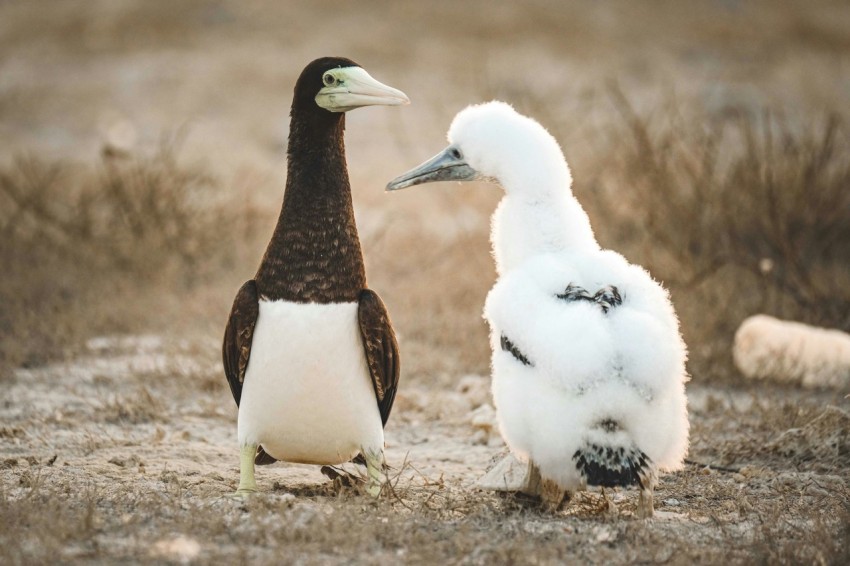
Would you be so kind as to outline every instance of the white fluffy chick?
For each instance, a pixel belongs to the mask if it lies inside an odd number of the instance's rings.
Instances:
[[[491,239],[499,278],[487,297],[484,314],[491,328],[492,366],[492,391],[501,434],[515,456],[529,465],[524,488],[540,495],[553,507],[559,507],[566,494],[589,487],[639,486],[640,494],[639,515],[652,515],[652,493],[659,472],[681,469],[688,447],[686,348],[667,291],[642,268],[629,263],[621,254],[600,248],[584,210],[571,192],[571,173],[557,141],[539,123],[516,112],[510,105],[497,101],[467,107],[456,116],[448,132],[449,146],[436,156],[387,184],[388,191],[428,182],[486,180],[499,184],[506,192],[492,217]]]

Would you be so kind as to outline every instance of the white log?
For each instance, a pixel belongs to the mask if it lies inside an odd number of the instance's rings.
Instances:
[[[850,333],[816,327],[796,322],[784,321],[765,315],[755,315],[744,320],[735,335],[733,354],[735,365],[744,376],[751,379],[761,379],[800,384],[807,387],[829,387],[841,389],[850,388]]]

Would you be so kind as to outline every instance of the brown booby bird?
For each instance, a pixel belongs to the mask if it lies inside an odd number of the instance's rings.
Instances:
[[[344,463],[361,454],[367,466],[369,495],[380,495],[384,443],[383,428],[390,414],[399,378],[398,346],[386,308],[378,295],[367,287],[364,264],[355,221],[343,139],[346,111],[368,105],[408,105],[409,100],[403,92],[378,82],[353,61],[343,58],[320,58],[307,65],[296,82],[291,111],[286,188],[280,217],[255,277],[242,285],[234,301],[223,342],[224,370],[238,408],[238,439],[241,449],[239,496],[257,491],[253,465],[280,461],[328,465]]]

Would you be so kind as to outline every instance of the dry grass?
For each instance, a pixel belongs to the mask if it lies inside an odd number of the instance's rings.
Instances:
[[[832,113],[793,121],[767,109],[753,114],[736,114],[713,118],[700,108],[684,110],[672,103],[650,118],[638,115],[618,89],[612,89],[614,103],[623,119],[623,126],[615,129],[614,164],[601,174],[592,190],[605,196],[595,207],[602,240],[642,264],[670,288],[681,319],[687,343],[691,345],[691,371],[697,379],[735,375],[731,365],[731,340],[738,325],[749,315],[760,313],[850,331],[850,166],[850,131],[841,115]]]
[[[52,391],[67,389],[87,402],[57,402],[2,430],[20,457],[6,458],[0,492],[1,560],[8,564],[140,560],[181,561],[179,534],[208,562],[259,561],[342,563],[361,557],[417,563],[616,562],[845,563],[850,499],[846,487],[847,453],[830,458],[785,454],[771,444],[786,430],[807,426],[821,414],[826,397],[805,398],[792,388],[765,390],[742,411],[721,395],[692,410],[692,459],[739,471],[720,472],[692,466],[661,481],[657,509],[673,518],[646,523],[630,519],[635,503],[623,495],[619,520],[606,515],[598,494],[579,495],[564,515],[550,516],[524,501],[500,498],[401,464],[389,495],[377,504],[353,492],[315,484],[298,487],[275,481],[270,493],[245,504],[222,499],[237,477],[226,452],[192,465],[211,445],[202,443],[209,430],[226,439],[232,426],[226,389],[215,367],[218,310],[193,311],[211,298],[226,306],[231,277],[218,281],[219,272],[249,273],[275,212],[228,200],[201,168],[182,166],[169,151],[144,159],[107,158],[98,167],[76,169],[23,160],[1,174],[3,257],[16,266],[16,277],[0,280],[0,291],[14,307],[5,311],[4,363],[37,366],[80,344],[90,333],[162,328],[176,315],[202,313],[185,324],[204,337],[202,344],[169,342],[125,353],[115,344],[91,358],[120,354],[116,365],[65,381],[49,368],[17,380]],[[575,188],[589,209],[602,241],[644,264],[671,287],[692,349],[691,369],[701,383],[722,377],[730,334],[742,316],[757,309],[843,326],[847,294],[838,284],[846,275],[846,138],[840,121],[827,121],[814,133],[785,126],[780,137],[759,119],[734,118],[717,131],[691,131],[678,125],[679,115],[660,122],[640,118],[619,100],[629,135],[613,146],[613,167]],[[452,422],[469,412],[435,393],[453,390],[464,371],[486,373],[488,350],[479,304],[493,278],[485,225],[475,224],[444,239],[415,224],[398,237],[379,230],[366,241],[367,256],[382,267],[377,284],[391,308],[405,347],[405,388],[425,387],[431,407],[401,400],[394,419],[402,430],[418,430],[437,413]],[[447,196],[446,208],[491,206],[495,196]],[[64,439],[59,461],[49,454],[56,433]],[[464,419],[452,425],[453,434],[473,436]],[[726,300],[706,318],[705,304],[719,296]],[[179,306],[149,311],[152,295],[157,304]],[[764,256],[773,262],[767,273],[758,268]],[[74,422],[88,423],[69,437]]]
[[[179,163],[172,145],[166,144],[155,156],[136,158],[106,156],[96,167],[77,167],[23,157],[0,173],[0,260],[14,276],[0,278],[0,330],[4,338],[0,347],[0,372],[7,373],[11,367],[38,365],[59,357],[94,333],[125,332],[168,320],[168,312],[149,312],[151,303],[166,307],[155,295],[168,288],[174,302],[210,280],[222,266],[233,264],[244,242],[252,236],[252,207],[236,203],[200,168]]]
[[[598,495],[579,495],[564,515],[551,516],[524,501],[484,494],[400,464],[387,498],[376,504],[353,492],[327,486],[274,484],[270,494],[244,504],[222,500],[236,476],[225,456],[213,471],[195,472],[173,454],[198,443],[196,424],[228,430],[232,425],[221,410],[228,393],[215,369],[216,309],[200,315],[204,344],[164,342],[171,364],[159,359],[163,352],[143,348],[111,369],[93,371],[86,401],[33,417],[23,428],[3,428],[3,435],[23,447],[62,431],[73,422],[89,422],[58,463],[42,449],[6,459],[0,502],[2,561],[9,564],[157,559],[180,561],[178,534],[199,546],[204,561],[278,561],[283,548],[290,562],[344,563],[355,557],[416,563],[557,563],[578,558],[591,562],[845,563],[850,499],[846,487],[847,456],[786,455],[773,444],[784,431],[804,427],[822,414],[823,398],[803,399],[796,390],[779,388],[740,411],[733,402],[713,397],[693,413],[693,459],[739,472],[712,472],[696,466],[665,478],[658,489],[658,509],[677,518],[648,523],[631,520],[634,502],[623,496],[620,520],[607,516]],[[814,130],[796,130],[772,117],[734,117],[714,130],[691,131],[671,111],[665,120],[639,118],[622,99],[617,99],[628,134],[612,150],[612,166],[598,176],[578,177],[577,192],[590,211],[601,240],[647,266],[672,289],[692,351],[691,368],[699,383],[731,375],[725,364],[731,333],[744,315],[760,310],[820,323],[846,325],[847,200],[847,138],[839,118],[827,120]],[[5,311],[4,363],[37,366],[79,346],[90,333],[159,328],[174,315],[168,309],[145,313],[151,295],[127,306],[122,301],[168,290],[167,306],[186,301],[176,312],[188,312],[211,297],[225,304],[231,281],[216,281],[219,271],[249,272],[275,212],[228,200],[201,168],[182,165],[167,151],[145,159],[107,158],[95,168],[70,168],[22,159],[0,176],[4,259],[16,267],[16,278],[3,278],[0,290],[14,307]],[[451,391],[464,371],[486,373],[488,350],[479,304],[493,278],[485,225],[474,224],[444,240],[413,224],[398,238],[379,230],[366,241],[368,258],[382,267],[377,281],[401,331],[406,354],[406,386]],[[407,428],[434,414],[452,415],[452,406],[431,396],[444,410],[401,401],[395,419]],[[446,208],[492,205],[493,196],[447,196]],[[56,379],[47,371],[24,378],[28,383]],[[707,318],[705,303],[725,299]],[[164,464],[154,453],[172,449]],[[197,400],[198,391],[216,398]]]
[[[237,563],[623,563],[850,563],[850,501],[845,420],[822,420],[827,405],[847,407],[840,393],[741,382],[730,364],[730,339],[742,318],[757,311],[850,330],[850,177],[844,56],[850,43],[850,12],[841,1],[729,2],[574,3],[548,0],[496,6],[491,2],[270,2],[98,3],[70,0],[45,11],[24,2],[0,2],[0,126],[5,144],[0,149],[0,359],[5,396],[0,408],[0,564],[159,562]],[[534,503],[476,491],[471,485],[502,447],[469,423],[469,413],[487,399],[486,379],[478,376],[474,396],[458,385],[465,374],[489,374],[487,329],[479,313],[494,276],[486,221],[500,195],[491,187],[437,187],[388,198],[379,191],[386,180],[437,150],[453,113],[469,102],[496,97],[539,119],[559,138],[573,169],[577,192],[603,244],[646,266],[670,288],[690,347],[692,460],[699,463],[661,479],[654,522],[633,520],[634,493],[616,493],[621,516],[607,516],[599,494],[580,494],[561,515],[544,514]],[[387,432],[393,491],[379,502],[323,482],[314,469],[279,464],[257,472],[263,494],[244,504],[222,497],[236,488],[235,409],[219,367],[218,342],[233,293],[255,268],[280,206],[287,98],[299,69],[309,59],[331,53],[352,56],[382,80],[408,91],[415,104],[396,113],[362,110],[348,116],[347,147],[370,283],[386,301],[400,336],[404,380]],[[134,132],[137,142],[128,153],[105,147],[103,135],[116,121]],[[89,337],[141,332],[156,336],[93,347]],[[188,137],[156,145],[161,131],[187,124]],[[789,445],[820,421],[833,427],[802,439],[819,445]]]
[[[198,167],[178,163],[175,146],[169,141],[155,154],[148,157],[135,158],[106,155],[98,166],[81,171],[59,164],[41,162],[33,158],[20,158],[0,176],[0,196],[3,200],[0,230],[11,247],[28,250],[32,248],[82,264],[94,270],[114,270],[135,278],[154,279],[164,271],[181,270],[184,277],[196,276],[201,264],[228,242],[228,234],[238,230],[238,223],[247,213],[243,210],[234,210],[234,203],[224,201],[224,196],[215,182]]]
[[[203,562],[324,563],[332,564],[379,560],[418,564],[442,562],[464,564],[522,563],[555,564],[578,559],[596,563],[685,562],[748,564],[798,563],[841,564],[848,558],[847,541],[848,498],[835,486],[819,494],[771,479],[752,478],[743,480],[749,495],[741,496],[741,483],[726,476],[688,472],[670,478],[659,487],[661,510],[676,512],[681,504],[703,513],[684,521],[658,519],[653,524],[601,514],[599,496],[580,496],[570,516],[555,517],[513,501],[432,484],[423,489],[401,490],[394,497],[375,502],[346,490],[335,492],[272,493],[244,503],[203,496],[193,478],[167,471],[147,479],[142,490],[126,484],[118,488],[101,486],[93,480],[70,480],[67,473],[42,464],[17,473],[20,486],[0,493],[0,518],[6,526],[2,535],[2,559],[7,564],[165,559],[179,562],[179,553],[158,554],[162,544],[181,536],[198,543]],[[70,497],[67,485],[78,486]]]

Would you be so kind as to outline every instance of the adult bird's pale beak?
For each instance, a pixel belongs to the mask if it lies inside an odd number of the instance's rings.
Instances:
[[[373,78],[362,67],[343,67],[328,71],[323,78],[325,85],[315,97],[316,103],[321,107],[332,112],[344,112],[360,107],[376,105],[396,106],[409,104],[410,100],[403,92],[380,82]]]
[[[444,181],[471,181],[479,178],[478,172],[466,163],[460,150],[455,145],[450,145],[441,152],[417,167],[393,179],[386,187],[386,191],[393,191],[424,183]]]

